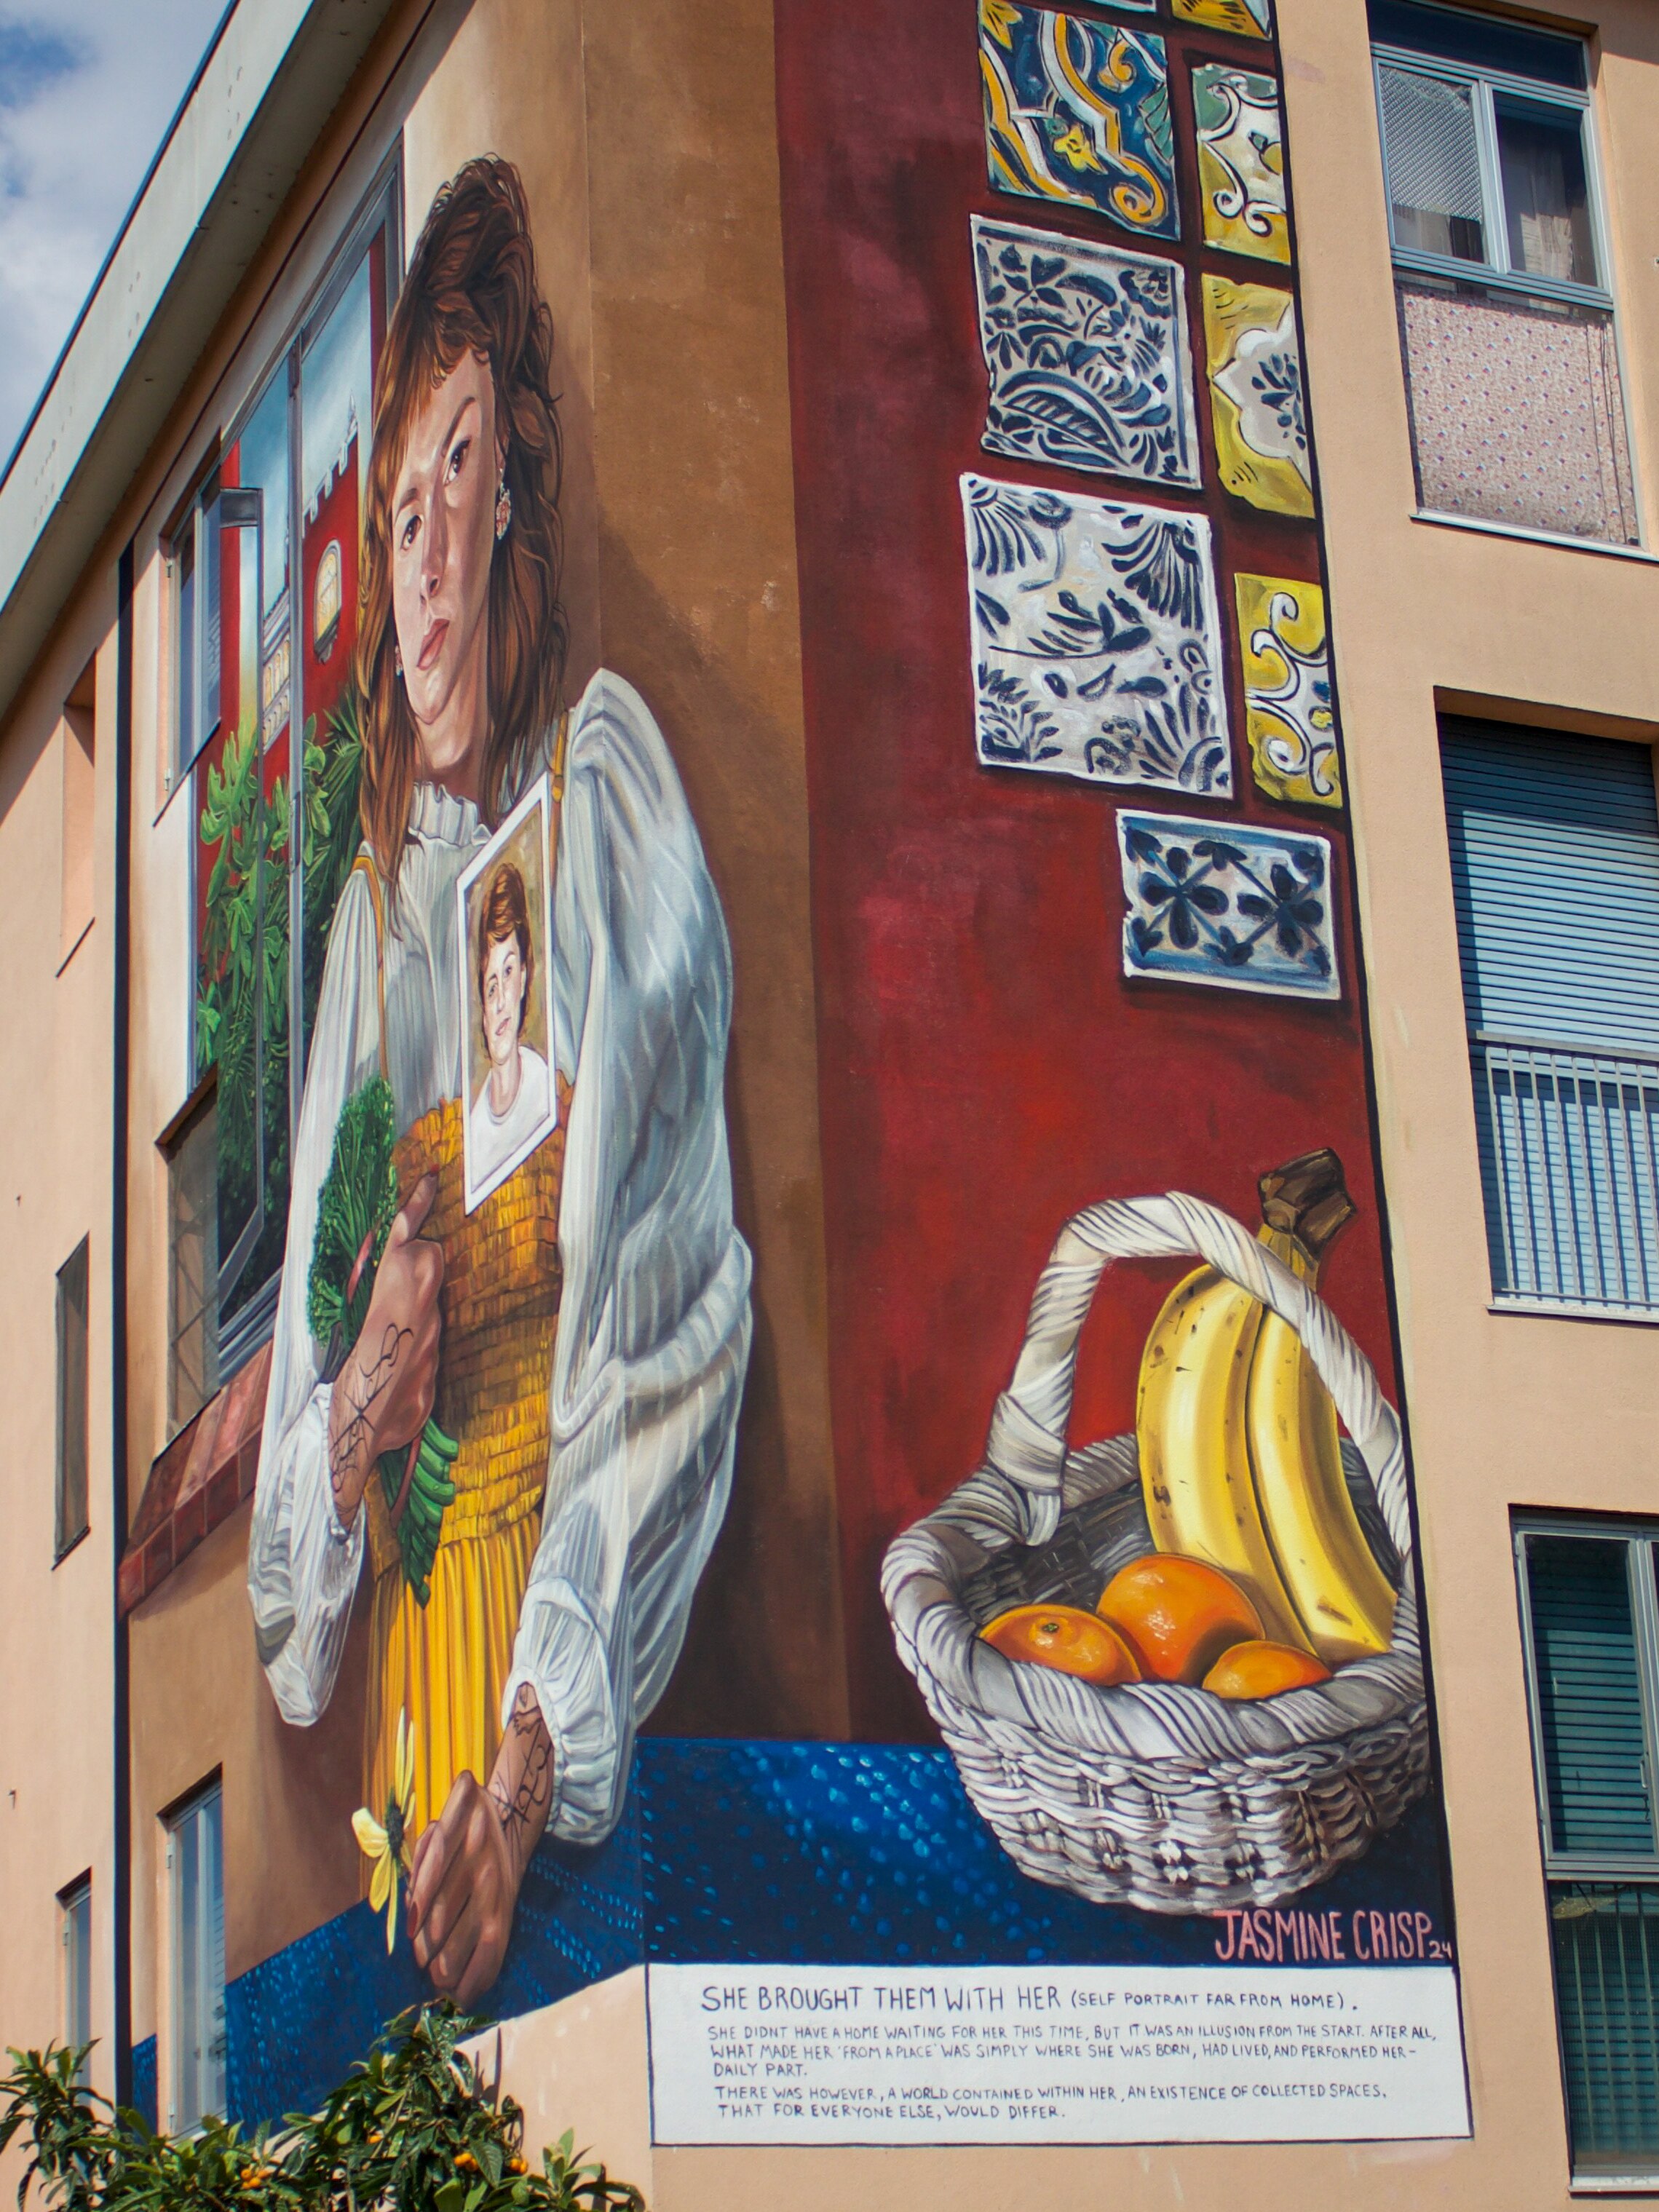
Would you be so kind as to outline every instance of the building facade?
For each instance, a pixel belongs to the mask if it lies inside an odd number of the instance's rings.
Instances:
[[[1659,849],[1653,99],[1659,24],[1633,0],[1581,17],[1406,0],[914,0],[903,9],[780,0],[243,0],[227,17],[0,486],[0,860],[9,1216],[0,1719],[0,2029],[11,2045],[94,2040],[92,2080],[170,2126],[281,2114],[320,2094],[398,2008],[443,1990],[501,2028],[503,2075],[547,2140],[571,2126],[661,2206],[1105,2191],[1127,2203],[1537,2205],[1659,2186],[1659,1462],[1648,1433],[1659,1315]]]

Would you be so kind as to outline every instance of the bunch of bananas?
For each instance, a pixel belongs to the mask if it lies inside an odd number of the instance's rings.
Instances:
[[[1255,1604],[1267,1638],[1313,1653],[1329,1668],[1389,1650],[1395,1599],[1361,1528],[1344,1477],[1336,1408],[1300,1340],[1288,1324],[1214,1268],[1204,1265],[1176,1285],[1154,1322],[1140,1361],[1137,1433],[1146,1508],[1157,1548],[1205,1562],[1225,1573]],[[1263,1243],[1310,1284],[1332,1240],[1354,1212],[1334,1152],[1311,1153],[1262,1179]]]

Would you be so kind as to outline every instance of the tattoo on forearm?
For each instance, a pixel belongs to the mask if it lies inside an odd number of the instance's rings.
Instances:
[[[534,1848],[550,1808],[554,1778],[554,1748],[533,1690],[526,1683],[519,1688],[509,1719],[503,1754],[490,1781],[489,1793],[511,1849],[520,1861]],[[518,1769],[516,1783],[511,1783],[504,1768]]]
[[[330,1478],[337,1510],[344,1497],[351,1497],[354,1510],[367,1480],[366,1463],[372,1444],[374,1408],[392,1383],[404,1346],[412,1338],[413,1330],[389,1322],[383,1331],[379,1352],[370,1356],[361,1343],[336,1388],[344,1392],[350,1414],[330,1442]]]

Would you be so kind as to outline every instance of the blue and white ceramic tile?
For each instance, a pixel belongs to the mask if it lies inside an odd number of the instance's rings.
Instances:
[[[978,0],[989,182],[998,190],[1093,210],[1134,232],[1166,237],[1179,235],[1165,45],[1159,35],[998,0]]]
[[[978,752],[981,762],[1115,784],[1146,785],[1222,796],[1232,788],[1209,521],[1200,515],[1056,493],[967,475],[962,480],[970,577]]]
[[[1194,386],[1181,269],[1173,262],[975,216],[972,223],[981,339],[991,385],[984,447],[1012,456],[1188,488],[1200,482]]]
[[[1195,820],[1123,811],[1117,817],[1126,907],[1123,936],[1124,973],[1281,995],[1333,1000],[1340,995],[1330,890],[1331,845],[1322,837],[1270,830],[1254,824]]]

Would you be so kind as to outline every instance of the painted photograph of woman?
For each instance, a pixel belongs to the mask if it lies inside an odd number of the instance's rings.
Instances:
[[[387,1808],[404,1729],[414,1744],[407,1923],[416,1964],[467,2006],[499,1975],[526,1868],[544,1836],[587,1845],[608,1837],[623,1805],[635,1728],[662,1695],[680,1651],[694,1591],[726,1510],[750,1339],[750,1253],[733,1224],[723,1086],[732,980],[724,917],[672,757],[647,705],[624,679],[603,670],[565,706],[552,316],[539,292],[524,191],[512,167],[489,156],[469,162],[435,197],[390,319],[374,383],[374,437],[363,527],[356,677],[363,701],[362,846],[332,921],[299,1133],[247,1572],[259,1657],[281,1715],[296,1728],[316,1723],[334,1695],[356,1593],[368,1581],[370,1624],[363,1805]],[[467,1008],[456,886],[518,800],[547,777],[552,904],[550,1073],[559,1127],[470,1214],[464,1203]],[[310,1334],[306,1292],[322,1189],[344,1104],[382,1077],[395,1103],[398,1210],[356,1340],[333,1356]],[[429,1420],[456,1449],[428,1577],[412,1581],[398,1522],[410,1492],[389,1496],[381,1466],[413,1465]]]
[[[471,1016],[466,1034],[465,1205],[469,1213],[551,1133],[556,1123],[556,1099],[547,1055],[552,1024],[547,1002],[546,835],[544,786],[538,786],[514,810],[485,851],[458,882],[458,931],[465,972],[462,981]]]

